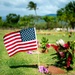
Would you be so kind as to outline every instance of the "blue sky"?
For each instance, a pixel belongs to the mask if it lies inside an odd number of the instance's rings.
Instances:
[[[4,0],[0,0],[0,16],[5,16],[9,14],[9,13],[13,13],[18,14],[22,16],[32,14],[36,15],[35,14],[34,10],[29,10],[26,8],[29,2],[30,1],[32,1],[37,4],[37,9],[38,7],[37,12],[37,14],[41,16],[43,15],[50,14],[56,14],[58,9],[65,7],[65,5],[69,3],[71,1],[75,1],[75,0]]]

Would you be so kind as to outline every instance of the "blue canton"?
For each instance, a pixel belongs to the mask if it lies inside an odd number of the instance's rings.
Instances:
[[[26,29],[22,29],[20,32],[21,38],[23,42],[26,41],[28,41],[36,39],[35,30],[34,28],[30,28]]]

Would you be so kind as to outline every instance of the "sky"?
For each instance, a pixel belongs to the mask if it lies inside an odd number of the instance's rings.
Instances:
[[[55,14],[58,12],[56,11],[66,6],[66,4],[67,4],[71,1],[75,1],[75,0],[0,0],[0,16],[5,16],[11,13],[14,13],[21,16],[33,14],[31,15],[35,15],[35,14],[34,10],[31,10],[27,9],[27,6],[30,1],[32,1],[37,4],[37,9],[38,7],[37,11],[37,15],[41,16],[49,14]]]

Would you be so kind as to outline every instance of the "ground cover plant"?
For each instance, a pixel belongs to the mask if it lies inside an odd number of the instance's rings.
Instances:
[[[0,75],[44,75],[46,74],[42,74],[39,72],[38,71],[37,64],[38,66],[38,55],[36,54],[29,54],[25,52],[22,52],[18,53],[15,55],[11,57],[9,57],[6,50],[4,46],[3,40],[3,36],[7,33],[14,31],[18,31],[15,29],[16,30],[7,29],[9,30],[3,29],[5,30],[1,29],[0,30]],[[43,32],[42,30],[38,32],[37,30],[37,39],[40,43],[41,42],[41,38],[44,37],[48,38],[50,43],[53,44],[57,41],[55,40],[59,40],[61,37],[65,42],[69,40],[69,41],[71,40],[75,40],[75,32],[74,34],[73,32],[71,37],[69,37],[69,33],[67,32],[60,32],[48,31],[44,30]],[[52,59],[53,56],[51,54],[55,53],[55,50],[51,47],[50,49],[49,47],[49,52],[47,54],[41,53],[43,54],[39,54],[39,59],[40,65],[48,65],[46,64],[50,65],[56,62],[55,61],[55,60]],[[68,74],[69,75],[75,75],[75,61],[73,67],[74,69],[73,70],[68,72]],[[41,48],[38,48],[39,51],[41,51]],[[63,75],[67,75],[67,73],[65,74]]]

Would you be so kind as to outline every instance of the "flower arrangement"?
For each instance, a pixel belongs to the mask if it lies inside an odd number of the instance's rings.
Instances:
[[[49,43],[48,45],[49,41],[46,37],[42,37],[41,42],[42,53],[44,53],[47,49],[48,51]]]
[[[41,40],[41,48],[43,49],[42,52],[46,52],[45,51],[49,49],[47,48],[53,47],[56,52],[55,54],[52,54],[56,56],[52,57],[56,59],[55,64],[56,66],[64,68],[64,67],[68,70],[74,69],[73,68],[72,66],[74,62],[74,57],[75,45],[75,41],[67,41],[66,43],[61,39],[57,41],[56,40],[56,44],[49,44],[49,40],[47,38],[43,37]]]
[[[74,55],[75,45],[75,41],[69,41],[66,43],[61,39],[57,41],[56,40],[56,45],[52,44],[50,45],[54,48],[56,52],[55,56],[56,55],[58,56],[54,58],[57,58],[56,65],[56,66],[63,67],[65,66],[67,70],[73,69],[72,66],[74,62],[73,59],[74,59]]]

